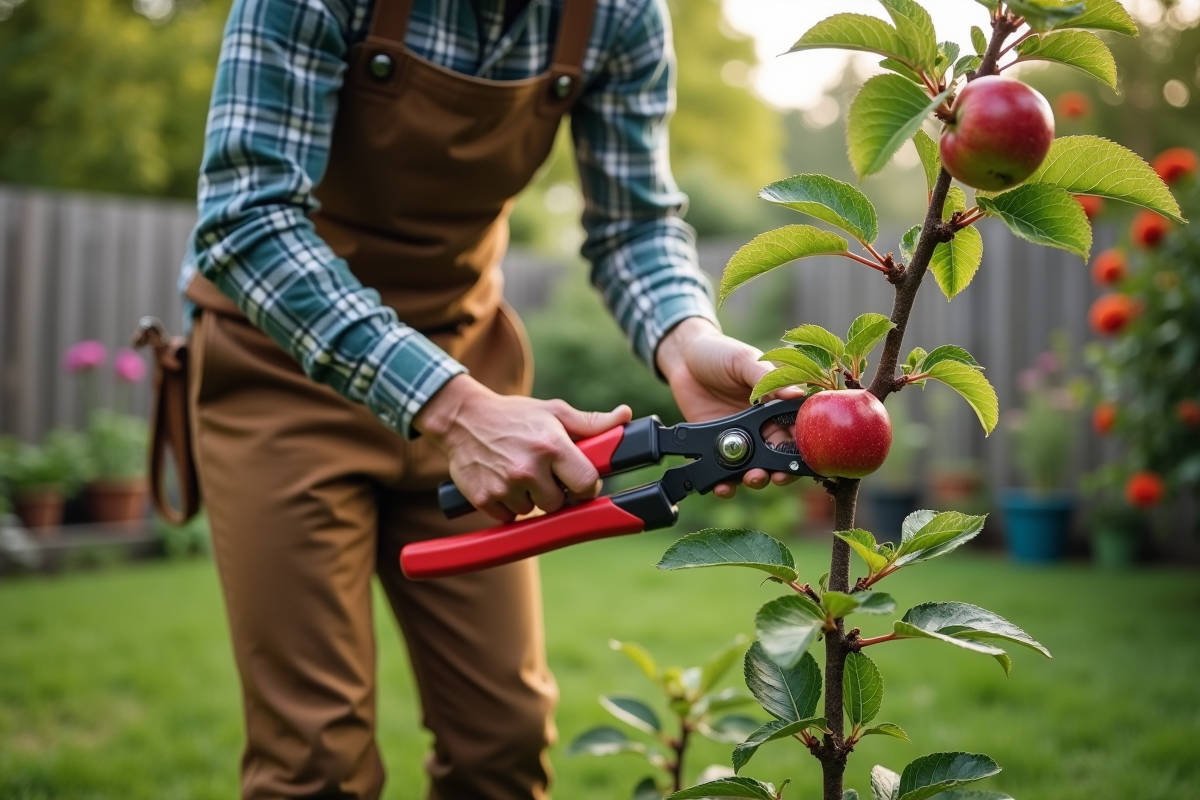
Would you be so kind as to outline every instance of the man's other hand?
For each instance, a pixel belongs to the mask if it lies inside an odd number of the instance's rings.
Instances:
[[[669,383],[679,408],[687,420],[697,422],[726,416],[747,409],[753,387],[774,366],[758,360],[762,353],[754,347],[722,334],[713,324],[702,318],[695,317],[683,320],[671,330],[659,345],[656,355],[657,366]],[[768,474],[765,470],[755,469],[744,475],[743,484],[758,490],[771,481],[780,486],[795,478],[783,473]],[[736,484],[726,483],[717,486],[713,494],[727,499],[735,495]],[[791,432],[780,429],[763,431],[772,443],[791,438]],[[778,396],[788,398],[801,395],[801,391],[794,389],[777,392]]]
[[[594,498],[600,490],[599,473],[572,441],[594,436],[630,421],[631,409],[623,405],[609,412],[581,412],[561,400],[544,401],[525,397],[498,395],[466,374],[452,377],[421,410],[413,422],[419,431],[449,456],[451,478],[474,507],[505,523],[538,507],[549,514],[560,509],[570,500]]]

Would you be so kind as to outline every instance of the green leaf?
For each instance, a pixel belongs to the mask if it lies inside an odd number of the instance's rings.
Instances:
[[[790,668],[783,668],[770,658],[760,643],[756,642],[750,646],[744,661],[744,675],[747,687],[766,712],[780,720],[794,722],[812,717],[818,704],[822,689],[820,669],[811,654],[805,654],[798,664]]]
[[[936,244],[929,267],[948,301],[968,285],[980,266],[983,246],[982,237],[972,226],[959,230],[951,241]],[[966,199],[963,190],[956,186],[950,188],[943,210],[943,220],[948,221],[954,213],[966,211]]]
[[[636,642],[625,642],[612,639],[609,643],[610,648],[623,653],[635,663],[651,681],[657,682],[659,678],[659,671],[656,661],[646,649]]]
[[[938,143],[923,130],[918,129],[912,139],[921,161],[927,184],[927,192],[931,195],[942,168]],[[914,228],[919,232],[922,227],[918,225]],[[910,255],[905,261],[912,260]],[[913,243],[914,250],[916,241],[914,238]]]
[[[998,774],[1001,770],[998,764],[987,755],[958,752],[945,753],[935,753],[916,759],[904,768],[899,785],[899,800],[923,800],[944,791]]]
[[[884,74],[873,77],[863,85],[850,107],[847,124],[850,161],[860,179],[880,171],[891,159],[907,139],[913,136],[930,113],[948,97],[948,91],[930,99],[922,90],[906,79],[894,74]]]
[[[903,620],[924,630],[934,631],[958,638],[964,638],[976,641],[991,641],[998,640],[1020,645],[1036,651],[1051,659],[1051,654],[1047,649],[1021,629],[995,613],[971,604],[954,602],[932,602],[913,607],[905,615]]]
[[[613,716],[631,726],[650,734],[658,734],[661,730],[661,724],[655,711],[642,701],[632,697],[622,696],[601,696],[598,701]]]
[[[1086,9],[1083,14],[1068,21],[1055,25],[1055,28],[1087,29],[1112,31],[1129,36],[1138,36],[1138,28],[1132,17],[1118,0],[1087,0]]]
[[[757,236],[737,251],[726,266],[719,291],[719,302],[723,303],[735,289],[749,281],[794,260],[810,256],[836,254],[849,251],[845,238],[812,226],[800,225],[790,225]]]
[[[960,394],[975,411],[986,434],[990,434],[994,429],[998,421],[998,400],[994,389],[984,376],[976,369],[958,361],[946,360],[938,363],[928,370],[929,378],[943,383]]]
[[[659,570],[672,570],[718,566],[741,566],[761,570],[783,581],[794,581],[798,579],[794,558],[784,544],[764,533],[742,529],[706,529],[683,537],[670,546],[657,565]]]
[[[1096,78],[1111,88],[1117,91],[1117,68],[1113,55],[1105,43],[1096,35],[1086,31],[1070,30],[1051,33],[1028,39],[1018,45],[1018,62],[1040,60],[1058,63],[1073,67]]]
[[[900,775],[876,764],[871,773],[871,787],[875,800],[894,800],[898,795]]]
[[[739,658],[748,641],[747,637],[739,634],[732,642],[712,657],[703,665],[700,686],[701,692],[708,692],[725,675],[728,670]]]
[[[1015,800],[1007,793],[969,789],[953,789],[948,791],[940,793],[936,796],[936,800]]]
[[[874,52],[908,63],[913,61],[912,55],[895,28],[884,21],[875,17],[859,14],[838,14],[820,21],[807,31],[788,52],[830,48]]]
[[[913,57],[916,66],[932,69],[936,66],[938,55],[938,44],[933,22],[927,11],[914,0],[878,0],[887,11],[896,27],[896,31]]]
[[[1069,136],[1055,139],[1043,164],[1017,191],[1032,184],[1050,185],[1071,194],[1089,194],[1121,201],[1153,210],[1182,224],[1184,220],[1177,202],[1166,185],[1148,164],[1135,153],[1111,141],[1095,136]]]
[[[769,657],[782,667],[789,668],[797,664],[823,630],[825,623],[825,613],[813,601],[802,595],[794,594],[777,598],[763,605],[756,614],[756,630],[759,642]]]
[[[902,533],[901,544],[906,543],[916,536],[926,525],[938,515],[938,512],[931,510],[917,510],[907,515],[902,523]]]
[[[902,531],[902,542],[892,562],[898,567],[923,562],[950,553],[974,537],[982,530],[986,516],[974,516],[956,512],[945,512],[934,515],[917,530],[909,533],[909,519],[915,524],[931,512],[914,512],[905,521]]]
[[[718,742],[729,744],[737,744],[743,741],[761,726],[759,721],[744,715],[727,715],[717,720],[710,725],[701,727],[701,732],[708,738]]]
[[[835,361],[832,354],[828,351],[824,349],[810,345],[800,344],[793,346],[799,351],[816,363],[826,372],[833,369]]]
[[[970,72],[977,72],[981,66],[982,62],[982,58],[978,56],[968,55],[961,58],[955,63],[952,77],[953,81]]]
[[[772,362],[792,369],[803,374],[804,378],[794,382],[801,383],[806,382],[810,383],[825,384],[831,380],[829,370],[833,366],[824,367],[810,356],[807,351],[792,347],[785,347],[771,350],[761,356],[758,361]]]
[[[844,669],[843,688],[843,705],[852,724],[859,725],[871,722],[881,709],[884,687],[883,680],[878,669],[872,660],[861,653],[850,652],[847,656]]]
[[[834,619],[844,618],[851,613],[858,612],[875,615],[891,614],[895,609],[895,602],[891,596],[881,592],[865,591],[852,594],[833,591],[828,591],[822,597],[822,606],[830,617]]]
[[[960,48],[958,44],[953,42],[943,42],[938,45],[938,54],[936,72],[939,78],[945,75],[952,67],[959,56]]]
[[[769,202],[787,207],[841,228],[860,242],[873,243],[878,235],[878,222],[876,210],[867,197],[852,185],[820,174],[801,174],[771,184],[760,191],[759,197]]]
[[[653,777],[645,777],[634,788],[631,800],[662,800],[663,796]]]
[[[916,347],[909,354],[903,367],[906,374],[910,374],[917,371],[917,367],[927,358],[927,352],[922,348]]]
[[[911,263],[922,231],[922,225],[915,225],[906,232],[902,238],[899,247],[902,260],[906,263]]]
[[[1007,4],[1012,11],[1024,17],[1030,28],[1036,31],[1045,31],[1057,26],[1063,26],[1082,15],[1086,5],[1082,2],[1067,3],[1062,0],[1006,0]]]
[[[888,332],[895,326],[888,317],[876,313],[867,313],[861,315],[854,320],[848,332],[848,341],[845,347],[845,351],[849,358],[856,360],[864,357],[887,336]]]
[[[805,370],[792,366],[784,366],[770,372],[762,378],[752,391],[749,402],[754,403],[764,396],[782,388],[803,384],[824,384],[829,378],[816,376]],[[762,357],[767,358],[780,351],[772,351]]]
[[[909,737],[903,729],[893,723],[879,723],[881,724],[866,729],[861,732],[860,737],[870,735],[884,735],[899,739],[906,741],[910,741]]]
[[[1011,673],[1011,659],[1003,649],[987,644],[969,639],[957,638],[945,635],[935,631],[927,631],[902,620],[893,622],[893,630],[900,638],[924,638],[938,640],[971,651],[991,656],[997,660],[1007,675]]]
[[[831,353],[835,359],[841,359],[845,352],[845,345],[838,336],[820,326],[813,324],[805,324],[787,332],[782,336],[783,341],[790,343],[810,345]]]
[[[971,39],[975,54],[981,57],[985,55],[988,45],[988,37],[980,27],[976,26],[972,26],[970,32]]]
[[[879,66],[883,68],[894,72],[906,78],[922,88],[925,84],[921,77],[911,68],[906,63],[893,58],[885,58],[879,62]]]
[[[978,369],[983,369],[969,352],[963,348],[956,345],[941,345],[925,355],[916,366],[920,370],[926,370],[945,360],[957,361]]]
[[[937,244],[930,259],[929,268],[932,272],[939,287],[949,301],[969,284],[978,270],[982,260],[983,242],[980,232],[974,226],[968,226],[957,231],[951,241]]]
[[[877,573],[887,565],[887,559],[878,554],[876,541],[871,533],[861,528],[848,531],[835,532],[834,535],[848,543],[851,547],[866,563],[871,574]]]
[[[1092,229],[1082,207],[1067,190],[1040,182],[1029,182],[1009,191],[990,197],[977,194],[976,201],[985,212],[998,217],[1018,236],[1035,243],[1067,250],[1087,260],[1092,242]]]
[[[775,790],[773,785],[748,778],[733,776],[706,783],[677,792],[668,796],[667,800],[688,800],[694,798],[754,798],[758,800],[775,800]]]
[[[859,800],[860,797],[858,792],[853,789],[848,789],[844,791],[842,800]]]
[[[591,729],[581,734],[573,740],[566,750],[568,756],[584,755],[603,756],[629,752],[645,753],[647,748],[644,744],[632,740],[621,730],[608,726],[604,726]]]
[[[812,717],[793,722],[774,720],[763,725],[755,730],[742,742],[737,745],[732,754],[732,765],[735,772],[739,772],[746,765],[761,746],[769,742],[794,736],[810,728],[824,729],[829,725],[825,718]]]

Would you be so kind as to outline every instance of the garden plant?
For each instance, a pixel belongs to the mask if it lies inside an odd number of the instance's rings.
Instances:
[[[1106,341],[1093,343],[1086,353],[1097,374],[1097,401],[1091,418],[1094,433],[1118,439],[1121,455],[1090,476],[1089,484],[1099,499],[1097,545],[1115,547],[1122,540],[1132,559],[1140,533],[1151,526],[1148,515],[1166,498],[1200,492],[1200,374],[1195,367],[1200,356],[1200,320],[1194,310],[1200,301],[1200,233],[1190,226],[1176,226],[1143,212],[1136,215],[1122,244],[1097,255],[1092,266],[1092,279],[1107,292],[1093,303],[1090,320],[1096,333]],[[1200,210],[1200,184],[1196,183],[1197,155],[1185,148],[1171,148],[1158,155],[1152,163],[1160,177],[1176,190],[1185,213]]]
[[[923,222],[905,233],[895,253],[879,251],[876,209],[858,188],[822,175],[800,174],[767,186],[759,196],[838,228],[862,247],[856,253],[842,234],[809,225],[791,225],[760,235],[736,253],[725,270],[719,293],[722,300],[744,283],[799,258],[836,255],[874,270],[895,289],[891,317],[868,313],[854,320],[845,339],[815,325],[802,325],[784,334],[782,346],[762,356],[778,366],[753,391],[755,401],[786,387],[807,386],[808,396],[796,419],[796,445],[836,504],[830,570],[805,582],[791,552],[777,538],[752,530],[708,529],[683,537],[664,554],[658,567],[667,570],[728,565],[758,569],[790,592],[761,606],[755,621],[757,637],[743,659],[747,688],[773,720],[757,729],[732,751],[734,775],[676,791],[670,798],[782,798],[785,789],[741,775],[759,747],[777,741],[798,742],[821,766],[824,800],[858,798],[858,790],[843,786],[847,761],[864,735],[907,736],[897,724],[879,721],[884,683],[868,649],[907,639],[924,639],[993,657],[1007,675],[1013,665],[1005,646],[1019,645],[1049,656],[1048,650],[1019,627],[990,611],[962,602],[932,602],[913,606],[880,635],[867,635],[848,618],[893,616],[897,605],[881,588],[894,572],[948,554],[981,532],[985,517],[920,510],[906,518],[899,544],[881,543],[854,523],[860,480],[880,466],[891,442],[891,424],[883,404],[894,392],[938,380],[960,393],[989,434],[1000,416],[996,395],[973,356],[953,343],[900,354],[915,298],[928,272],[949,300],[966,288],[981,264],[982,239],[974,223],[994,216],[1021,238],[1088,257],[1093,232],[1078,195],[1121,200],[1183,225],[1185,219],[1166,185],[1140,157],[1118,144],[1094,136],[1055,137],[1051,107],[1035,90],[1005,73],[1014,64],[1037,59],[1069,65],[1116,88],[1116,63],[1097,31],[1136,36],[1136,25],[1117,0],[982,0],[990,30],[972,29],[974,53],[961,55],[956,44],[938,41],[931,16],[915,0],[879,0],[891,21],[847,12],[827,18],[802,35],[791,52],[833,47],[879,54],[885,72],[866,81],[848,110],[848,158],[861,180],[880,171],[910,138],[923,162],[928,202]],[[918,757],[898,772],[876,765],[869,788],[876,800],[1004,800],[1004,793],[960,789],[1001,771],[989,756],[968,752],[941,752]],[[857,553],[867,571],[851,580],[851,552]],[[869,380],[868,355],[882,342],[882,352]],[[823,639],[824,665],[809,651]],[[972,203],[954,180],[975,191]]]

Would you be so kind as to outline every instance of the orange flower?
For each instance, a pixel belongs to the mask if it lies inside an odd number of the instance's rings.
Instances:
[[[1193,429],[1200,428],[1200,402],[1190,399],[1186,399],[1179,402],[1176,409],[1178,418],[1189,428]]]
[[[1107,402],[1102,402],[1096,406],[1093,412],[1092,419],[1092,426],[1096,433],[1103,435],[1107,435],[1112,429],[1116,421],[1117,415],[1117,409],[1114,404]]]
[[[1133,474],[1128,480],[1125,487],[1125,498],[1130,505],[1140,508],[1147,508],[1157,505],[1162,499],[1165,493],[1165,486],[1161,477],[1152,472],[1143,471]]]
[[[1089,221],[1096,219],[1104,211],[1104,201],[1101,197],[1090,195],[1075,195],[1074,198],[1082,207]]]
[[[1183,178],[1193,175],[1197,171],[1198,161],[1196,153],[1186,148],[1178,147],[1166,150],[1159,154],[1153,161],[1153,168],[1162,180],[1168,184],[1172,184]]]
[[[1109,286],[1117,283],[1124,279],[1127,273],[1127,264],[1125,255],[1120,249],[1109,249],[1099,254],[1092,265],[1092,277],[1096,284],[1102,286]]]
[[[1058,97],[1055,104],[1059,115],[1066,119],[1079,119],[1088,115],[1091,110],[1091,102],[1088,96],[1082,92],[1076,91],[1068,91]]]
[[[1126,295],[1115,293],[1111,293],[1098,298],[1093,304],[1089,312],[1089,324],[1095,332],[1102,335],[1115,335],[1121,332],[1138,313],[1138,304],[1131,298]]]
[[[1171,228],[1171,223],[1166,219],[1155,212],[1148,210],[1143,210],[1136,215],[1132,224],[1131,233],[1133,239],[1136,244],[1147,249],[1154,249],[1159,245]]]

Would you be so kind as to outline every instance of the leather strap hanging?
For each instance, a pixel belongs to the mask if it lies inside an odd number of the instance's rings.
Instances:
[[[188,352],[185,338],[170,336],[162,322],[155,317],[143,317],[133,338],[134,348],[152,346],[154,353],[155,371],[154,375],[151,442],[148,471],[152,502],[157,512],[173,524],[183,524],[198,513],[201,501],[199,483],[194,464],[190,424],[188,416]],[[181,508],[174,507],[168,498],[165,469],[167,447],[171,450],[179,489]]]

